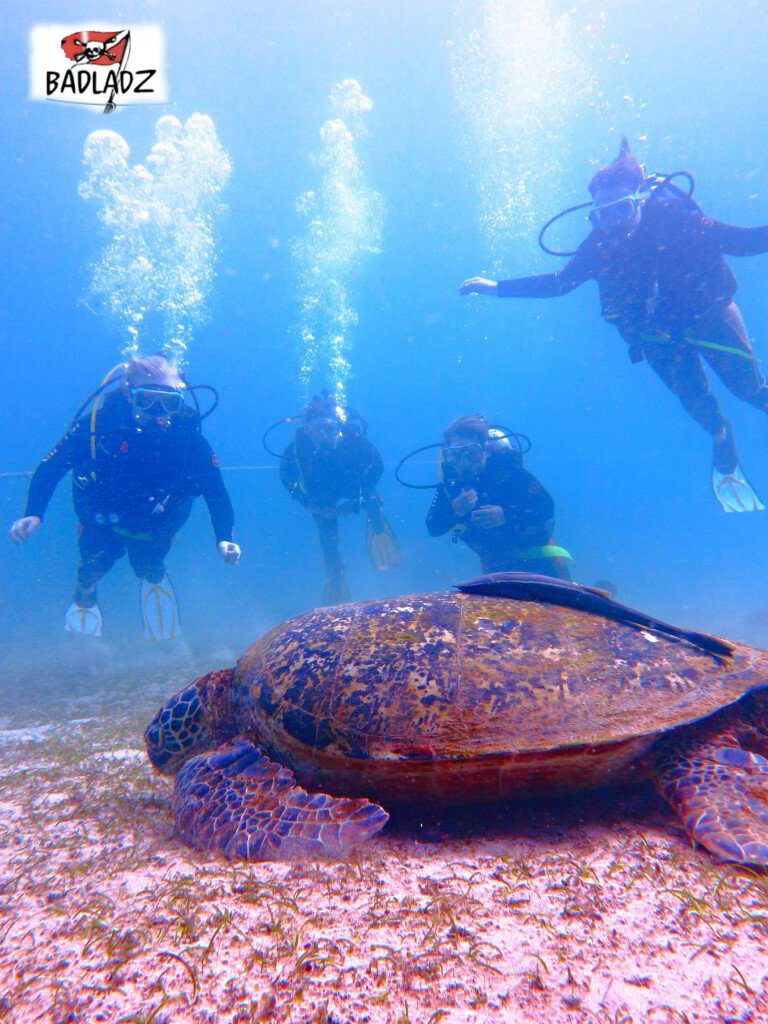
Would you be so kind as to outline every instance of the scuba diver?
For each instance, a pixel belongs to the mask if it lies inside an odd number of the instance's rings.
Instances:
[[[175,368],[162,356],[150,356],[116,366],[76,413],[69,431],[38,466],[31,480],[24,517],[14,522],[9,534],[13,543],[21,543],[38,530],[57,484],[71,469],[80,554],[75,595],[65,614],[65,630],[100,637],[103,619],[97,601],[96,584],[125,553],[140,582],[141,609],[145,636],[151,639],[172,639],[179,636],[179,615],[175,592],[163,564],[175,535],[188,518],[195,498],[202,493],[207,503],[219,553],[227,564],[237,564],[241,550],[233,540],[234,512],[214,453],[199,426],[219,401],[201,416],[195,392],[208,385],[188,386]],[[83,414],[91,402],[91,412]]]
[[[442,444],[425,446],[410,453],[398,465],[396,474],[400,484],[417,489],[437,488],[426,518],[427,529],[433,537],[452,531],[454,543],[460,539],[480,557],[483,572],[526,571],[571,580],[566,562],[571,556],[564,548],[557,546],[552,535],[554,523],[554,501],[538,480],[523,467],[523,456],[530,448],[530,441],[524,436],[490,424],[483,415],[461,416],[445,429]],[[435,447],[440,448],[439,465],[441,480],[437,485],[413,484],[402,479],[400,469],[414,454]]]
[[[614,324],[626,341],[631,362],[646,361],[688,412],[713,438],[712,488],[724,511],[755,511],[765,508],[740,467],[732,429],[711,392],[701,359],[705,359],[732,394],[768,414],[768,386],[758,367],[740,311],[733,300],[738,284],[724,256],[748,256],[768,252],[768,227],[735,227],[707,217],[692,198],[694,178],[685,170],[666,175],[647,175],[624,137],[617,158],[595,174],[588,186],[593,200],[570,207],[549,220],[539,235],[539,243],[547,253],[573,257],[559,272],[498,281],[475,277],[464,281],[459,292],[518,298],[563,296],[590,279],[598,282],[603,318]],[[588,206],[592,231],[574,253],[558,252],[544,245],[543,234],[560,217]],[[683,176],[689,180],[689,192],[677,187],[671,179]]]
[[[294,438],[282,454],[280,466],[281,482],[291,496],[311,512],[318,530],[327,577],[322,600],[324,604],[340,603],[350,599],[339,545],[339,517],[357,513],[364,508],[366,515],[366,546],[372,566],[380,571],[392,568],[400,563],[400,552],[393,530],[383,514],[382,501],[375,490],[383,471],[383,463],[379,452],[366,436],[367,424],[354,410],[341,406],[333,396],[324,391],[321,395],[314,396],[300,416],[280,420],[264,433],[264,446],[270,454],[278,455],[265,444],[268,433],[280,424],[300,421]]]

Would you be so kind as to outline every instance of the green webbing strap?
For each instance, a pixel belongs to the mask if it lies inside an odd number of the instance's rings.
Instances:
[[[664,343],[677,343],[690,344],[723,352],[753,361],[758,358],[752,351],[740,349],[730,346],[695,338],[686,331],[681,339],[676,339],[667,333],[662,331],[654,333],[641,333],[640,337],[645,341]]]
[[[520,558],[530,559],[543,558],[556,558],[560,557],[572,560],[572,556],[565,548],[555,545],[544,545],[527,548],[515,549],[515,555]]]
[[[151,541],[154,535],[150,532],[145,532],[135,533],[125,528],[117,526],[112,526],[111,530],[118,535],[127,539],[146,541]]]

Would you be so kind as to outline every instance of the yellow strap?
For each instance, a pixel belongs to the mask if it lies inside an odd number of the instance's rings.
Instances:
[[[111,526],[112,532],[128,539],[144,541],[151,541],[154,535],[150,532],[134,533],[125,528],[115,526]]]
[[[526,548],[517,549],[515,553],[517,557],[529,559],[542,558],[564,558],[572,560],[571,554],[563,547],[556,545],[543,545]]]
[[[753,361],[758,358],[753,352],[693,337],[686,329],[682,339],[676,339],[667,332],[661,331],[652,333],[644,332],[640,334],[641,340],[653,342],[676,343],[690,344],[723,352]]]
[[[97,415],[103,405],[104,395],[103,390],[94,401],[93,403],[90,421],[90,447],[91,457],[95,462],[96,456],[96,430],[95,428]],[[113,367],[106,375],[99,386],[103,388],[112,378],[118,371],[126,368],[129,364],[121,362]]]
[[[552,544],[536,546],[526,548],[515,548],[513,553],[515,557],[525,559],[550,558],[565,558],[573,561],[572,556],[565,548]],[[460,523],[456,523],[452,528],[451,532],[457,537],[464,533],[467,528],[466,524]]]

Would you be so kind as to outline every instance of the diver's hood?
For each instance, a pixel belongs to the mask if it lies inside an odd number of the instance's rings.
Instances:
[[[589,183],[588,188],[593,197],[598,189],[606,187],[620,186],[632,191],[638,188],[646,177],[645,170],[631,151],[629,142],[626,136],[622,136],[619,153],[614,161],[600,169],[593,177]]]

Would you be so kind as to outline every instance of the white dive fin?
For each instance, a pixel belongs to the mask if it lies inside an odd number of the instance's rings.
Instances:
[[[89,608],[80,606],[74,600],[66,610],[64,627],[66,631],[77,634],[98,637],[102,635],[102,616],[97,603]]]
[[[144,579],[141,580],[140,599],[142,619],[145,638],[155,640],[168,640],[180,638],[181,632],[178,604],[173,586],[167,573],[159,583],[152,583]]]
[[[731,473],[723,474],[714,468],[712,480],[714,493],[723,508],[727,512],[748,512],[764,510],[764,505],[744,475],[738,464]]]

